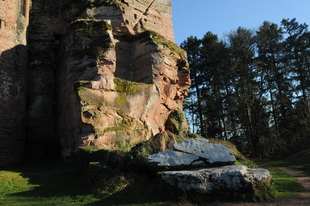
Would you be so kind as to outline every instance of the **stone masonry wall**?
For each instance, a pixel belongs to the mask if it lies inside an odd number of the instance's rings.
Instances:
[[[26,91],[26,68],[27,52],[25,44],[26,44],[26,30],[28,23],[29,2],[25,0],[2,0],[0,3],[0,80],[0,97],[1,101],[0,108],[0,166],[14,163],[19,161],[24,158],[25,119]]]
[[[55,89],[56,75],[58,67],[58,59],[62,36],[66,28],[66,22],[63,17],[62,8],[62,1],[58,0],[32,0],[32,7],[30,13],[30,24],[28,28],[28,35],[27,42],[28,50],[27,101],[27,124],[26,153],[30,156],[49,156],[59,153],[59,140],[56,128],[56,91]]]

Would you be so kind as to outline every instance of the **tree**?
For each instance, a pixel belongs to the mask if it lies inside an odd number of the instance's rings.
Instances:
[[[196,37],[190,37],[182,43],[182,47],[187,50],[193,86],[190,90],[190,96],[185,105],[186,110],[190,113],[192,128],[198,127],[197,131],[204,136],[226,140],[234,142],[243,153],[253,157],[279,158],[310,145],[310,113],[309,102],[310,80],[309,76],[310,60],[310,36],[307,24],[299,24],[295,19],[282,21],[282,26],[265,21],[256,32],[240,27],[229,34],[226,42],[220,41],[215,33],[207,32],[200,40]]]
[[[187,54],[190,67],[192,87],[189,92],[189,96],[185,102],[189,102],[193,105],[187,104],[185,105],[185,109],[186,109],[192,113],[192,123],[195,122],[195,117],[194,113],[196,112],[199,118],[199,123],[200,132],[202,136],[206,136],[202,108],[201,88],[202,82],[202,77],[200,69],[201,65],[201,57],[200,52],[201,42],[197,37],[189,36],[181,45],[181,47],[187,51]]]

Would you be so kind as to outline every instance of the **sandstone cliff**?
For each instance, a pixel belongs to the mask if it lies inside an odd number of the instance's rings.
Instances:
[[[0,110],[0,132],[1,136],[0,151],[1,163],[10,156],[9,163],[22,158],[24,147],[28,155],[42,156],[56,154],[61,150],[62,155],[69,156],[80,146],[90,145],[102,148],[112,148],[124,149],[146,140],[167,129],[176,133],[176,129],[169,117],[172,111],[182,111],[182,103],[190,83],[186,54],[183,50],[173,43],[174,38],[171,13],[171,4],[169,0],[32,0],[16,1],[0,1],[0,37],[1,65],[0,88],[2,104]],[[187,128],[186,121],[182,121],[182,127]],[[29,19],[29,24],[26,43],[26,30]],[[26,134],[26,143],[23,141]],[[27,81],[27,93],[25,85]]]
[[[63,44],[60,77],[58,87],[60,114],[59,127],[61,132],[62,154],[66,156],[73,152],[77,146],[91,145],[102,148],[123,148],[132,146],[148,139],[164,130],[170,112],[174,110],[182,110],[183,99],[187,94],[187,90],[190,85],[189,74],[187,67],[186,53],[172,42],[173,36],[171,13],[171,3],[167,0],[128,1],[105,2],[97,6],[86,8],[74,18],[65,35]],[[71,5],[71,10],[80,10]]]

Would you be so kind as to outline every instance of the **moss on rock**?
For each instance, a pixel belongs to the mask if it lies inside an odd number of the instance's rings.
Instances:
[[[166,129],[167,130],[173,133],[178,135],[183,136],[186,134],[186,131],[183,126],[184,126],[185,118],[184,112],[178,109],[171,111],[171,112],[165,125]]]
[[[177,45],[173,42],[167,39],[156,32],[155,31],[147,30],[146,31],[136,36],[138,37],[135,37],[141,39],[145,38],[150,40],[156,44],[159,45],[161,45],[167,48],[172,51],[175,56],[174,57],[174,58],[183,60],[187,63],[183,66],[183,69],[187,69],[188,67],[187,60],[186,62],[187,56],[187,55],[186,51]]]
[[[115,85],[116,83],[115,91],[119,92],[123,92],[129,94],[133,94],[138,92],[139,88],[139,86],[151,86],[154,84],[148,84],[137,82],[135,82],[119,78],[115,77],[114,80]]]

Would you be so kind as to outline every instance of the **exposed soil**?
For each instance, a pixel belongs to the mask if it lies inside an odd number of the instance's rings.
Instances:
[[[199,206],[251,206],[301,206],[310,206],[310,177],[307,175],[301,172],[296,170],[292,170],[285,167],[279,167],[279,168],[287,173],[292,176],[298,179],[299,183],[305,188],[305,191],[299,193],[295,196],[290,197],[286,197],[265,202],[249,203],[223,203],[225,202],[213,203],[199,204]],[[193,204],[184,204],[186,205],[181,205],[184,206],[196,206]]]

